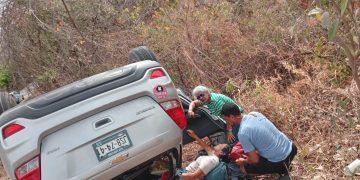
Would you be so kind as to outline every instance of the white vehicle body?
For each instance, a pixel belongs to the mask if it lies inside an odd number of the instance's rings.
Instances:
[[[170,157],[172,167],[179,167],[181,163],[182,130],[186,127],[186,121],[183,109],[172,80],[164,68],[156,61],[145,60],[114,69],[70,84],[21,104],[3,113],[0,118],[0,156],[8,176],[12,179],[24,179],[28,178],[41,179],[109,179],[125,175],[132,176],[142,164],[163,155]]]

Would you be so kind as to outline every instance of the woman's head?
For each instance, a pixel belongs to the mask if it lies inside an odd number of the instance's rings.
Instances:
[[[194,98],[195,99],[205,102],[209,102],[210,100],[210,92],[209,88],[208,88],[204,86],[200,85],[196,87],[193,90],[192,94]]]
[[[215,146],[214,147],[215,155],[219,157],[222,161],[227,162],[228,158],[229,153],[230,155],[231,150],[231,146],[227,144],[219,144]]]

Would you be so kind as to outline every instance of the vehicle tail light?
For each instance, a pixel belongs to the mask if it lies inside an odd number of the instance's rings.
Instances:
[[[11,124],[10,124],[3,128],[2,132],[3,138],[4,139],[5,139],[10,136],[22,130],[23,128],[24,130],[24,126],[14,123],[13,123]]]
[[[36,157],[25,163],[16,169],[15,174],[17,180],[39,180],[41,179],[40,172],[40,160],[39,156],[36,156]]]
[[[182,129],[184,129],[185,128],[187,123],[185,115],[183,110],[178,100],[172,100],[170,101],[160,103],[162,107],[166,112],[178,126]]]
[[[150,78],[150,79],[154,79],[160,77],[166,76],[165,72],[161,69],[157,69],[153,71],[152,72]]]

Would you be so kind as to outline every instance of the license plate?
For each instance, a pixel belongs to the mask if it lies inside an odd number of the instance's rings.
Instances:
[[[102,161],[110,157],[131,147],[132,143],[130,138],[126,130],[124,130],[120,132],[112,135],[101,140],[93,144],[92,145],[96,155],[99,161]]]

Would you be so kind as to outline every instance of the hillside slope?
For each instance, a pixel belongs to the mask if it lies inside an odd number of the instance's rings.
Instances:
[[[0,77],[10,78],[9,83],[2,86],[11,89],[21,89],[30,83],[36,82],[39,86],[37,95],[77,80],[127,63],[128,50],[139,45],[145,45],[152,49],[161,63],[165,66],[178,86],[190,95],[191,89],[197,85],[204,84],[219,92],[229,95],[239,102],[244,107],[246,112],[260,111],[270,118],[275,124],[295,141],[299,148],[299,152],[294,161],[291,176],[302,179],[339,179],[346,178],[342,169],[360,155],[360,93],[351,79],[349,67],[345,63],[345,54],[336,44],[327,42],[325,31],[315,19],[306,15],[312,5],[310,0],[272,0],[268,1],[256,0],[202,0],[198,1],[188,0],[131,0],[88,0],[66,1],[42,0],[25,2],[21,0],[5,0],[0,22],[1,30],[0,52],[1,72],[4,68],[10,72],[9,77],[0,73]]]

